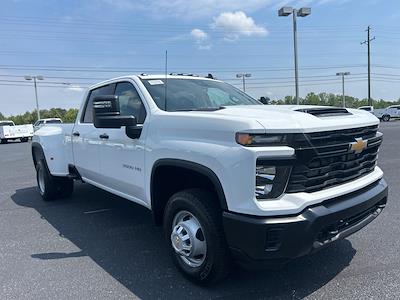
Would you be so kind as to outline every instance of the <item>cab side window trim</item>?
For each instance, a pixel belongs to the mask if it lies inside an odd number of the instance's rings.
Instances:
[[[93,124],[92,107],[88,107],[90,106],[93,99],[92,97],[93,93],[97,91],[96,96],[101,95],[113,95],[115,91],[116,83],[113,83],[98,87],[89,91],[85,104],[80,120],[80,123],[89,124]],[[90,115],[86,114],[90,113]]]
[[[129,109],[133,112],[130,114],[135,116],[139,125],[143,125],[147,116],[147,112],[146,107],[142,98],[138,90],[135,85],[128,81],[121,81],[116,83],[116,87],[114,91],[114,95],[121,97],[125,97],[126,96],[130,98],[129,100],[127,99],[120,98],[120,107],[121,115],[127,115],[129,110]],[[133,105],[130,109],[128,106],[129,103]],[[127,103],[124,103],[124,100],[127,100]],[[124,107],[121,105],[123,103]]]

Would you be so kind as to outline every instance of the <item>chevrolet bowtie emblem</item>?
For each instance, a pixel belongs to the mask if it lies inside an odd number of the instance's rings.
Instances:
[[[368,141],[364,140],[361,138],[356,138],[355,140],[357,141],[350,143],[349,148],[350,150],[355,152],[357,154],[361,153],[363,150],[367,148]]]

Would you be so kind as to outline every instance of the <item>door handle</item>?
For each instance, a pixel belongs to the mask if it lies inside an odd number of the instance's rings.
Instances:
[[[110,137],[108,135],[104,133],[105,134],[101,134],[99,137],[102,139],[107,139]]]
[[[73,132],[73,136],[79,137],[80,135],[80,133],[76,131],[77,132]]]

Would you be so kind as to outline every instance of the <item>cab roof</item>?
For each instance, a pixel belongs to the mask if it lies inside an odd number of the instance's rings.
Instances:
[[[108,83],[117,80],[125,79],[130,78],[137,78],[146,80],[159,79],[167,78],[168,79],[189,79],[208,80],[212,80],[221,81],[219,79],[200,76],[193,74],[188,74],[178,73],[180,74],[171,73],[166,75],[164,74],[145,74],[143,73],[138,75],[136,74],[132,74],[113,78],[100,82],[96,83],[88,88],[91,89],[100,85]]]

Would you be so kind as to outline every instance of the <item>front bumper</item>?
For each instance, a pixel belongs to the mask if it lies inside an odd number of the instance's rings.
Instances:
[[[303,210],[300,214],[296,215],[273,217],[257,217],[228,212],[223,212],[223,221],[226,238],[234,258],[243,265],[252,266],[270,266],[279,265],[293,259],[319,250],[337,240],[342,239],[356,232],[368,224],[380,214],[387,202],[388,189],[386,181],[382,179],[362,189],[352,193],[325,201],[317,205],[311,206]]]

